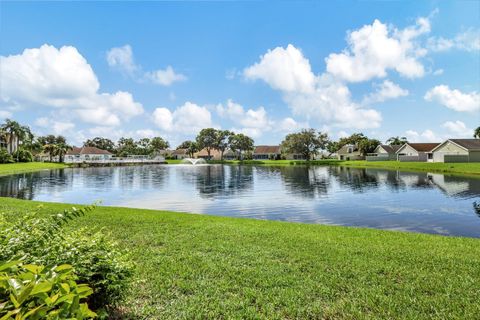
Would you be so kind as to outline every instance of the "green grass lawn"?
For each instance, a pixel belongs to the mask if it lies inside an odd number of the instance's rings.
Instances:
[[[27,172],[42,170],[51,169],[55,169],[64,168],[68,166],[61,163],[31,162],[29,163],[20,163],[4,164],[0,164],[0,175],[4,175],[20,173]]]
[[[133,284],[123,309],[128,314],[127,318],[152,319],[478,319],[480,312],[480,240],[366,229],[253,220],[111,207],[98,207],[94,212],[72,223],[71,227],[103,228],[131,252],[136,268]],[[23,213],[38,206],[37,202],[0,198],[0,211],[5,213],[7,219],[21,219]],[[52,213],[65,208],[70,205],[45,203],[39,210]]]
[[[418,162],[381,161],[374,162],[372,161],[344,161],[330,159],[326,160],[317,160],[308,162],[299,160],[257,160],[235,161],[210,161],[210,163],[219,163],[235,165],[243,164],[244,165],[258,165],[277,166],[300,165],[337,165],[364,168],[382,168],[395,170],[418,171],[422,171],[446,173],[469,174],[480,174],[480,162],[476,163],[440,163]],[[166,160],[170,164],[178,164],[182,160]]]
[[[364,168],[368,167],[377,168],[382,168],[400,170],[425,171],[432,172],[440,172],[466,174],[480,174],[480,162],[474,163],[440,163],[418,162],[410,162],[388,161],[345,161],[337,163],[343,166],[360,167]]]

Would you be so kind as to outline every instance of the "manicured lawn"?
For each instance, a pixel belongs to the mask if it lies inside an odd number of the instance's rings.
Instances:
[[[20,173],[34,171],[50,169],[55,169],[64,168],[68,166],[61,163],[54,163],[34,162],[29,163],[20,163],[4,164],[0,164],[0,175],[4,175]]]
[[[71,224],[72,229],[80,227],[103,228],[119,241],[122,247],[131,251],[136,271],[130,294],[123,305],[128,319],[404,319],[477,319],[480,312],[480,240],[355,228],[263,221],[111,207],[99,207],[93,212]],[[6,219],[21,219],[23,213],[37,207],[40,203],[4,198],[0,198],[0,212],[6,213]],[[44,203],[39,211],[54,213],[70,205]]]
[[[368,161],[343,161],[338,164],[343,166],[362,167],[367,167],[382,168],[404,170],[420,171],[439,172],[443,172],[465,174],[480,174],[480,162],[474,163],[439,163],[417,162],[409,162],[387,161],[370,162]]]

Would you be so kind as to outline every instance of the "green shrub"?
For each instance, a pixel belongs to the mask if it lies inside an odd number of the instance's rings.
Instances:
[[[20,261],[11,261],[6,263],[0,263],[0,319],[4,320],[43,319],[90,319],[96,317],[96,314],[90,310],[85,300],[94,291],[87,285],[81,284],[77,284],[73,267],[69,265],[62,265],[51,268],[30,264],[24,264]]]
[[[4,230],[0,235],[0,260],[8,260],[16,256],[22,256],[26,262],[35,264],[48,266],[64,264],[69,264],[73,266],[80,281],[87,284],[93,289],[93,293],[88,299],[89,305],[95,310],[114,306],[121,298],[125,288],[132,269],[127,260],[127,256],[118,249],[115,243],[108,239],[108,235],[104,232],[90,232],[85,229],[67,232],[64,227],[69,221],[81,216],[94,208],[87,207],[82,209],[73,208],[58,214],[45,217],[39,216],[38,212],[29,213],[20,222],[10,225],[5,220],[0,220],[0,230]],[[5,226],[2,229],[2,221]]]
[[[0,163],[13,163],[14,161],[13,157],[8,152],[5,148],[0,148]]]
[[[32,162],[33,160],[33,156],[31,152],[27,150],[23,149],[19,149],[12,154],[13,159],[17,162]]]

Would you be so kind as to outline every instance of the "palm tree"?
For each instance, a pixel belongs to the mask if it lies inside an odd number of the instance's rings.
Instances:
[[[3,133],[3,137],[8,139],[7,143],[10,147],[10,152],[18,148],[20,141],[30,141],[33,139],[33,135],[29,127],[20,125],[17,121],[6,119],[4,124],[1,125],[0,129]],[[13,143],[15,136],[16,138],[17,136],[16,145],[14,149]]]
[[[408,143],[408,141],[406,137],[402,137],[396,136],[395,137],[391,137],[387,140],[386,141],[387,144],[392,145],[402,145],[406,143]]]
[[[475,129],[473,137],[479,139],[480,139],[480,126]]]
[[[53,161],[53,157],[56,153],[57,145],[55,144],[47,144],[43,146],[43,151],[49,154],[49,161],[51,162]]]
[[[59,156],[59,162],[64,162],[64,157],[65,155],[68,151],[73,149],[73,148],[65,143],[60,143],[55,145],[55,155]]]

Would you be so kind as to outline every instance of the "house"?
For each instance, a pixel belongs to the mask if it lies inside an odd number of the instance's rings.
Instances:
[[[432,156],[430,160],[433,162],[480,162],[480,139],[450,139],[435,147],[431,152]]]
[[[431,151],[441,143],[406,143],[400,147],[396,152],[398,161],[407,162],[425,162],[429,160],[432,156]]]
[[[210,152],[210,158],[208,157],[208,153],[206,149],[206,148],[203,149],[194,154],[194,158],[202,158],[206,160],[221,160],[221,153],[219,150],[215,149],[211,149]]]
[[[176,149],[171,152],[171,158],[175,159],[180,160],[187,158],[189,158],[188,149]]]
[[[276,145],[270,146],[266,145],[262,145],[260,146],[256,146],[253,153],[253,159],[256,160],[266,160],[270,159],[273,160],[277,160],[281,158],[281,150],[280,146]]]
[[[403,146],[401,145],[378,145],[374,151],[374,152],[367,155],[366,158],[367,161],[379,161],[392,160],[396,160],[397,156],[396,152]]]
[[[112,158],[113,154],[108,151],[104,150],[94,147],[84,147],[77,148],[79,147],[73,147],[73,149],[68,151],[65,156],[65,162],[80,162],[90,160],[108,160]]]
[[[12,140],[9,133],[6,133],[2,136],[0,136],[0,148],[2,148],[6,149],[9,154],[13,153],[18,150],[19,144],[20,144],[20,140],[18,136],[14,135]]]
[[[340,160],[364,160],[365,158],[361,151],[359,150],[357,145],[349,144],[342,146],[337,152],[337,159]]]

